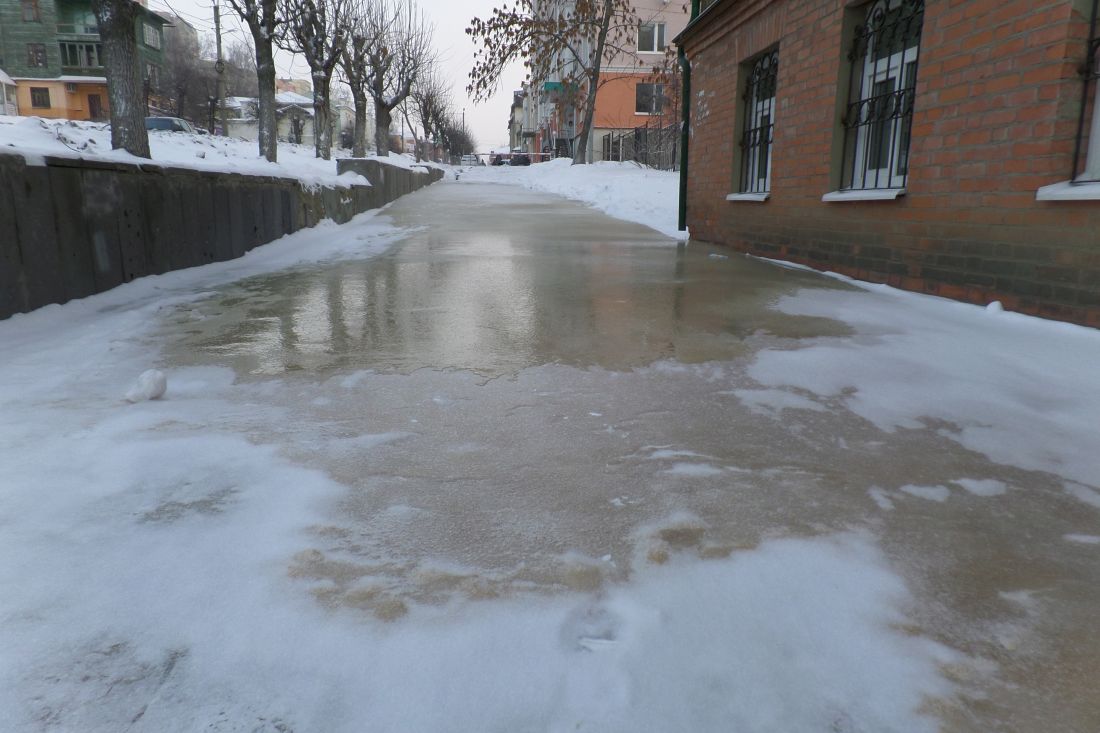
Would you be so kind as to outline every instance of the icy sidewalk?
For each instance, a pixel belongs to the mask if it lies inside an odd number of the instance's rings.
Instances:
[[[481,731],[930,731],[1072,729],[1094,713],[1097,487],[1097,333],[883,289],[860,289],[801,272],[676,247],[572,204],[544,239],[533,239],[528,215],[560,204],[504,186],[433,186],[401,201],[381,216],[299,233],[235,261],[139,281],[100,296],[0,322],[0,629],[0,730]],[[169,375],[164,399],[130,405],[122,398],[138,374],[152,365]]]

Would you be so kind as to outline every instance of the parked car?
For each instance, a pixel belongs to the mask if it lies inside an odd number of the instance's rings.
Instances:
[[[188,122],[180,118],[170,117],[145,117],[145,125],[147,130],[181,132],[195,133],[196,129]]]
[[[475,166],[479,164],[477,156],[473,154],[466,154],[461,157],[461,165],[468,166]]]
[[[503,166],[507,164],[507,162],[503,155],[498,154],[493,157],[491,164],[493,166]]]
[[[531,165],[530,155],[524,153],[513,153],[510,160],[510,166],[527,166]]]

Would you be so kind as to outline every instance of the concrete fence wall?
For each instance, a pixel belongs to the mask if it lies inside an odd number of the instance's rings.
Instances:
[[[361,212],[378,207],[442,178],[442,171],[435,169],[409,170],[365,160],[339,161],[339,172],[352,171],[365,175],[372,184],[343,188],[307,186],[294,179],[213,173],[148,164],[139,165],[47,157],[44,165],[27,165],[22,156],[0,155],[0,319],[48,305],[95,294],[140,277],[239,257],[247,251],[327,218],[342,224]]]

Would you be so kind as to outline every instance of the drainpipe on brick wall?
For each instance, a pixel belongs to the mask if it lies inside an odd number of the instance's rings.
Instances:
[[[688,158],[688,153],[690,134],[691,76],[691,67],[685,51],[681,43],[678,47],[677,56],[682,75],[681,108],[680,165],[679,190],[678,230],[686,231]],[[689,23],[698,16],[700,8],[700,0],[692,0],[691,11]]]

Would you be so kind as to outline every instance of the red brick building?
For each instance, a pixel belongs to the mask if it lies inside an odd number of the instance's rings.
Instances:
[[[689,157],[688,222],[693,238],[909,289],[980,303],[1001,299],[1006,308],[1100,327],[1100,110],[1097,101],[1097,0],[719,0],[708,5],[678,38],[691,63],[691,137]]]

